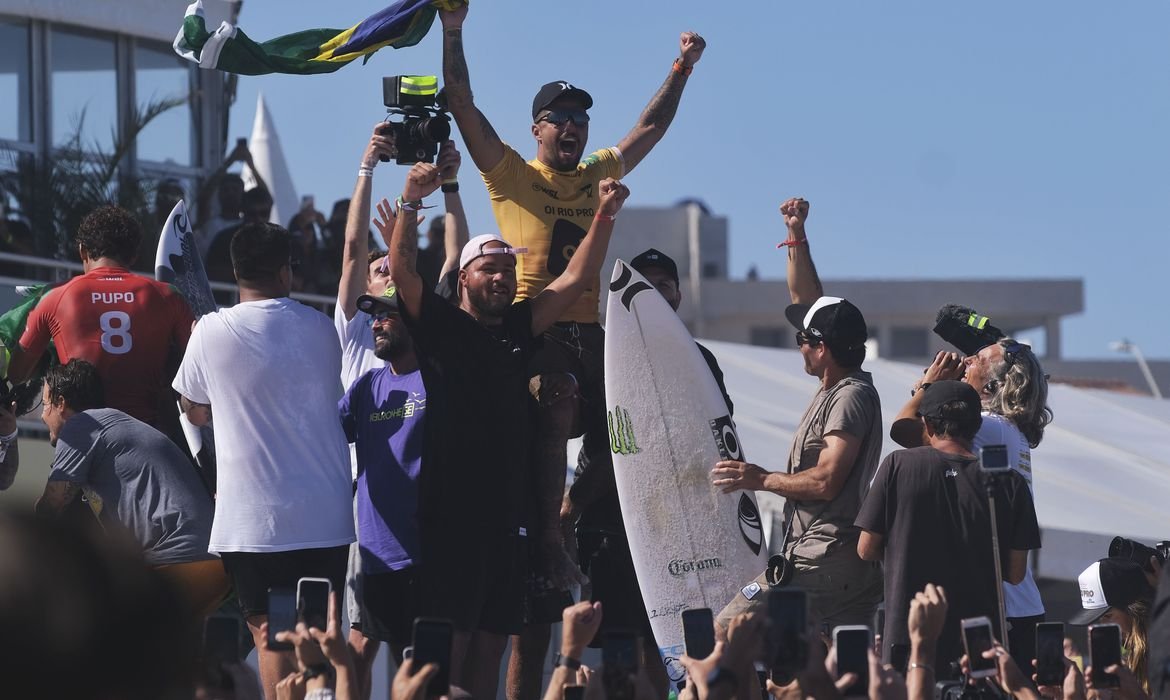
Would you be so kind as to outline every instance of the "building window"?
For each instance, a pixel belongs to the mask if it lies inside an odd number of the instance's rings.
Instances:
[[[135,48],[135,97],[139,110],[143,110],[148,104],[177,99],[187,99],[191,92],[192,69],[189,62],[176,56],[170,46],[144,46],[140,44]],[[139,160],[184,165],[190,165],[193,114],[190,102],[170,108],[154,118],[138,136],[137,155]]]
[[[891,331],[891,349],[888,357],[895,357],[921,358],[928,356],[928,339],[927,330],[923,328],[901,327],[893,327]]]
[[[57,147],[67,146],[69,138],[80,129],[81,147],[86,150],[98,149],[110,153],[114,143],[114,132],[118,125],[116,57],[114,38],[54,29],[51,35],[51,71],[52,144]]]
[[[32,142],[31,115],[31,83],[29,26],[0,20],[0,139],[28,142]]]
[[[793,330],[782,327],[752,327],[750,330],[750,345],[783,348],[789,348],[793,346]]]

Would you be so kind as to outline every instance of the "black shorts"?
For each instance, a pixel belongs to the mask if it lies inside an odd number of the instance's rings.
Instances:
[[[327,578],[331,581],[332,589],[340,594],[344,589],[349,546],[344,545],[336,547],[265,553],[239,552],[221,552],[222,563],[232,581],[244,618],[268,614],[268,588],[284,588],[295,590],[298,580],[303,577]]]
[[[365,637],[390,643],[392,647],[400,648],[411,645],[413,620],[417,617],[418,593],[417,589],[418,581],[416,568],[412,567],[403,570],[369,574],[359,574],[361,581],[359,603],[361,611],[361,622],[353,624],[353,628],[360,630]]]
[[[457,630],[468,632],[479,631],[503,635],[520,634],[524,624],[524,604],[528,567],[528,537],[516,535],[494,538],[476,537],[475,533],[463,533],[466,537],[460,540],[448,540],[444,543],[424,544],[423,562],[418,571],[419,611],[421,615],[450,619]]]
[[[612,630],[633,630],[640,633],[645,639],[654,639],[649,618],[637,580],[628,543],[625,536],[598,532],[577,532],[579,558],[583,572],[590,577],[592,589],[592,601],[602,603],[603,614],[599,632],[590,646],[599,647],[605,632]]]

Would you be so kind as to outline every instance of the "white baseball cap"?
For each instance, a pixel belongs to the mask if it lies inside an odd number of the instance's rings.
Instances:
[[[486,255],[495,255],[499,254],[514,255],[528,253],[528,248],[517,248],[510,246],[499,234],[498,233],[482,234],[471,238],[463,248],[460,257],[460,269],[466,268],[467,265],[477,259]],[[485,245],[493,242],[503,243],[503,246],[495,246],[485,249]]]

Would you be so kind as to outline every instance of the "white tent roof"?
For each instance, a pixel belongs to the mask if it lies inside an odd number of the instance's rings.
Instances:
[[[1048,401],[1056,417],[1032,457],[1035,500],[1045,543],[1037,559],[1039,576],[1072,580],[1090,563],[1107,555],[1108,541],[1118,533],[1150,544],[1170,537],[1170,401],[1052,384]],[[816,389],[816,380],[804,372],[800,352],[713,341],[702,341],[717,356],[735,407],[735,421],[748,459],[770,470],[783,469],[795,428]],[[887,435],[894,415],[909,398],[909,390],[922,372],[921,366],[886,360],[866,361],[882,399],[884,428],[883,457],[898,447]],[[766,526],[784,502],[780,498],[760,498]]]

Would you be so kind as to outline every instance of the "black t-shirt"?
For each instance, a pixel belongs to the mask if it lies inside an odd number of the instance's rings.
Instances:
[[[419,319],[412,318],[403,307],[402,316],[412,336],[427,394],[427,411],[419,486],[419,518],[424,540],[424,558],[428,537],[465,539],[468,533],[495,536],[514,535],[523,524],[526,483],[530,480],[528,362],[538,342],[531,333],[531,303],[523,300],[508,309],[502,325],[488,328],[462,310],[428,291],[423,294]]]
[[[624,534],[624,523],[621,512],[619,498],[617,493],[611,455],[608,451],[601,455],[593,455],[583,448],[578,456],[578,465],[575,473],[576,479],[589,478],[607,482],[605,487],[597,489],[602,493],[597,500],[583,505],[578,525],[581,530],[606,532],[612,534]],[[714,355],[700,343],[695,342],[717,383],[727,406],[729,416],[734,414],[734,406],[725,386],[723,374]],[[594,473],[588,477],[584,476],[590,469]],[[608,446],[608,438],[599,442]]]
[[[998,616],[997,591],[1001,584],[995,579],[990,520],[986,485],[988,477],[979,467],[976,459],[947,454],[928,446],[892,452],[881,464],[855,522],[861,529],[884,536],[885,551],[883,564],[885,584],[886,620],[883,642],[887,656],[891,644],[909,645],[908,620],[910,601],[930,582],[944,587],[948,601],[947,619],[938,643],[938,669],[961,656],[960,619],[983,615],[995,622]],[[1001,477],[995,491],[998,536],[1003,570],[1007,571],[1010,550],[1028,550],[1040,548],[1040,532],[1031,495],[1024,478],[1010,471]]]

